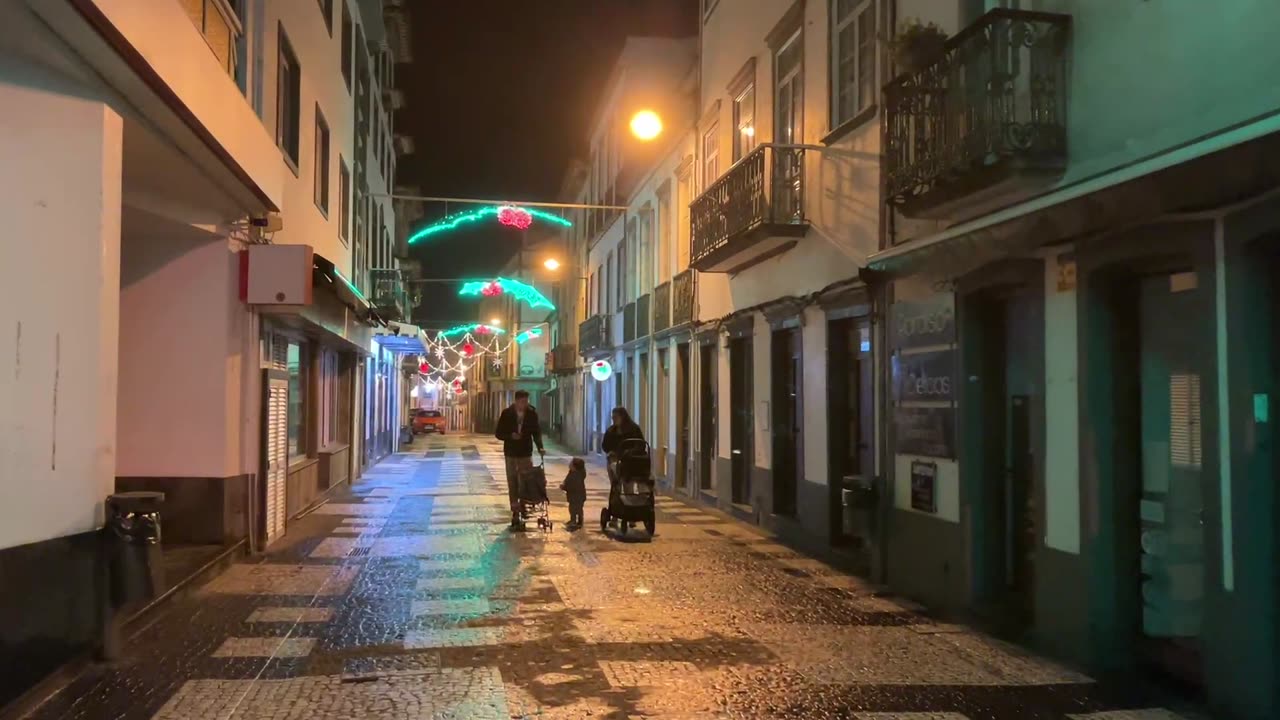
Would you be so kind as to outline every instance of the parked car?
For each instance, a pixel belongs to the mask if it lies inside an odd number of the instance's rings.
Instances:
[[[413,412],[412,423],[412,430],[415,435],[436,432],[442,435],[446,433],[446,419],[441,411],[437,410],[419,409]]]

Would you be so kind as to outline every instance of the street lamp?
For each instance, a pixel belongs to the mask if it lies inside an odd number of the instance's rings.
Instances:
[[[655,139],[663,130],[661,118],[653,111],[645,109],[638,112],[633,116],[630,122],[630,128],[633,135],[642,141],[649,141]]]
[[[560,261],[554,258],[549,258],[544,261],[543,265],[547,270],[551,271],[555,271],[559,269],[561,265]]]
[[[493,326],[501,326],[501,319],[497,317],[490,318],[489,324]]]

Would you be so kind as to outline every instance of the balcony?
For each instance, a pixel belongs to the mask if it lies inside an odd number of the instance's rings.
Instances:
[[[236,46],[243,29],[230,0],[183,0],[182,5],[206,41],[221,66],[231,77],[235,77],[237,64]]]
[[[675,276],[671,282],[672,308],[672,327],[678,327],[694,322],[695,298],[695,271],[687,270]]]
[[[581,356],[587,357],[599,352],[611,349],[608,324],[608,317],[604,315],[595,315],[581,323],[579,327],[579,347]]]
[[[370,280],[372,303],[384,320],[402,322],[409,322],[411,309],[403,271],[396,269],[371,269]]]
[[[1060,177],[1067,165],[1067,52],[1071,16],[997,8],[947,41],[944,53],[925,69],[898,77],[884,87],[886,114],[885,176],[887,201],[907,217],[957,220],[982,214],[1036,194]]]
[[[625,305],[623,309],[623,343],[629,343],[636,339],[636,303],[632,302]]]
[[[671,326],[671,291],[672,285],[671,281],[667,281],[655,288],[653,295],[653,307],[652,326],[655,333],[665,330]]]
[[[650,333],[651,309],[651,295],[645,294],[637,299],[635,306],[635,335],[636,339],[642,339],[648,337]]]
[[[576,372],[579,366],[577,350],[575,346],[561,343],[554,348],[547,355],[547,364],[548,372],[559,375],[572,374]]]
[[[690,267],[705,272],[734,273],[789,250],[807,231],[809,226],[804,207],[804,149],[795,146],[765,144],[761,146],[735,164],[718,180],[691,204],[692,237]]]

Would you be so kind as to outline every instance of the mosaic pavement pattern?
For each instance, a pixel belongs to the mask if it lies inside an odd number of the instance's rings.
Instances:
[[[555,532],[508,532],[501,446],[490,437],[427,437],[368,471],[354,486],[290,525],[288,535],[264,557],[238,564],[187,597],[177,600],[131,639],[124,661],[92,669],[42,706],[33,718],[198,720],[584,718],[853,718],[869,720],[1184,720],[1131,688],[1120,694],[1069,669],[965,628],[935,623],[920,606],[892,597],[711,511],[660,498],[657,536],[617,540],[592,529],[566,532],[567,508],[555,491]],[[591,466],[587,518],[595,516],[608,491],[601,467]],[[549,485],[556,487],[569,458],[548,457]]]

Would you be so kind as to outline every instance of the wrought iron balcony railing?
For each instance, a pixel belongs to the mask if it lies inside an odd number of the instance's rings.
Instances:
[[[636,303],[632,302],[625,305],[623,309],[623,342],[626,343],[633,341],[636,336]]]
[[[708,272],[732,272],[789,248],[794,242],[761,242],[769,238],[792,238],[802,236],[808,228],[804,198],[804,148],[800,146],[763,144],[736,163],[691,204],[691,267]]]
[[[382,317],[387,320],[408,322],[411,309],[403,270],[398,269],[371,269],[369,273],[372,292],[372,303]]]
[[[578,338],[580,354],[585,357],[592,353],[612,347],[608,332],[608,317],[604,315],[595,315],[582,322],[579,327],[579,338]]]
[[[899,76],[884,86],[886,114],[885,178],[888,201],[908,216],[941,218],[951,215],[957,201],[981,205],[988,196],[1017,194],[1032,176],[1056,176],[1065,169],[1067,128],[1067,48],[1071,16],[996,8],[947,41],[944,52],[931,64],[919,71]]]
[[[651,309],[651,295],[645,294],[638,298],[636,302],[635,317],[635,337],[638,339],[648,337],[650,333]]]
[[[655,333],[663,331],[671,326],[671,294],[672,284],[670,280],[657,286],[653,293],[653,304],[652,327]]]
[[[671,284],[672,308],[672,326],[677,327],[694,321],[695,295],[695,270],[685,270],[674,277]]]

